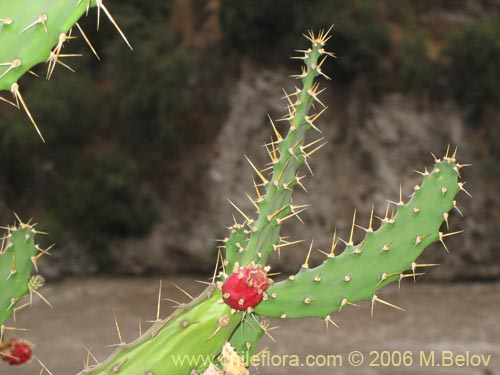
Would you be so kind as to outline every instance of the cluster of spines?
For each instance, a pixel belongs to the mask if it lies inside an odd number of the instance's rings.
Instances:
[[[35,3],[22,1],[4,1],[0,6],[0,65],[0,91],[9,90],[13,96],[14,102],[0,96],[1,100],[25,111],[43,141],[42,135],[21,93],[18,82],[19,78],[32,69],[36,65],[43,62],[48,62],[47,79],[51,77],[55,68],[58,64],[72,71],[71,67],[63,61],[63,58],[78,56],[74,54],[64,54],[63,49],[65,44],[68,40],[76,38],[71,34],[72,27],[76,26],[94,54],[98,57],[97,53],[77,21],[84,13],[88,13],[90,7],[97,7],[97,27],[99,28],[101,10],[109,18],[127,44],[131,48],[125,36],[101,0],[49,0]]]

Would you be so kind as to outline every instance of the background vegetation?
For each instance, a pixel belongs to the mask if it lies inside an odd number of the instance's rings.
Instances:
[[[216,136],[228,109],[227,83],[237,78],[241,61],[249,58],[266,65],[283,63],[297,44],[297,36],[309,29],[327,28],[334,23],[334,36],[329,47],[339,55],[337,63],[331,64],[326,73],[334,77],[334,84],[376,100],[383,92],[402,92],[435,101],[456,100],[468,111],[470,125],[499,137],[488,124],[497,120],[500,95],[500,22],[474,21],[440,27],[425,24],[418,17],[419,7],[424,1],[383,2],[372,0],[311,0],[307,1],[265,0],[243,2],[230,0],[152,1],[125,0],[109,2],[109,7],[131,41],[135,51],[131,54],[109,25],[103,24],[98,36],[95,31],[95,18],[89,17],[83,25],[103,59],[98,62],[79,40],[68,45],[68,51],[86,51],[84,57],[67,61],[78,73],[74,74],[59,67],[50,84],[30,76],[22,82],[30,106],[42,128],[48,144],[41,144],[22,113],[4,105],[0,109],[0,193],[3,203],[2,222],[8,222],[14,209],[24,217],[35,216],[52,235],[50,241],[61,245],[78,238],[99,261],[101,271],[107,270],[106,256],[108,239],[146,235],[157,219],[157,207],[165,198],[166,184],[175,178],[197,150],[207,147]],[[491,147],[494,155],[498,156],[498,148]],[[43,66],[36,70],[43,77]]]

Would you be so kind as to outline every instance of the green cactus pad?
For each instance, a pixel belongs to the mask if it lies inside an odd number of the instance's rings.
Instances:
[[[267,321],[259,321],[259,317],[255,315],[251,315],[246,317],[244,321],[240,324],[234,332],[229,341],[231,345],[240,356],[244,359],[245,363],[250,364],[251,359],[255,352],[258,343],[262,336],[266,333],[267,325]]]
[[[62,59],[67,56],[64,52],[64,44],[75,37],[72,33],[72,29],[75,25],[95,55],[97,54],[84,32],[77,23],[78,19],[92,7],[97,7],[97,24],[98,28],[102,12],[111,21],[126,43],[132,49],[127,39],[101,0],[39,0],[35,1],[25,0],[0,0],[0,91],[7,90],[11,92],[14,98],[13,102],[1,96],[0,101],[4,101],[24,110],[43,141],[42,135],[21,94],[18,82],[19,78],[38,64],[44,62],[48,62],[47,79],[50,78],[57,64],[70,68]]]
[[[12,315],[19,300],[30,292],[29,282],[34,265],[34,259],[38,251],[34,239],[36,232],[33,227],[28,224],[21,223],[17,226],[8,228],[6,234],[3,238],[3,244],[0,250],[0,325],[2,325],[6,319]]]
[[[240,265],[244,267],[252,262],[265,265],[269,255],[279,249],[281,239],[279,235],[282,223],[298,214],[304,207],[291,205],[291,198],[295,185],[301,185],[301,177],[297,173],[300,166],[307,162],[307,158],[315,152],[315,148],[308,148],[317,142],[308,145],[304,144],[306,131],[315,127],[314,122],[324,111],[319,109],[314,115],[308,115],[313,103],[323,106],[318,97],[320,92],[319,85],[313,80],[320,75],[326,77],[322,71],[321,66],[328,56],[334,55],[324,50],[324,46],[329,37],[327,32],[321,32],[316,36],[311,32],[308,37],[312,44],[308,50],[302,51],[303,55],[296,58],[304,61],[302,73],[294,77],[302,81],[302,89],[297,89],[294,93],[285,94],[288,105],[288,114],[282,119],[290,122],[289,133],[283,138],[273,125],[276,138],[271,144],[267,145],[273,171],[270,181],[248,160],[259,178],[258,184],[265,187],[265,194],[261,196],[257,185],[258,196],[255,202],[259,214],[256,222],[243,214],[251,234],[246,246],[238,257]]]
[[[189,304],[179,307],[177,311],[167,319],[157,322],[137,340],[129,344],[120,346],[110,358],[94,368],[89,368],[82,371],[79,375],[108,375],[114,373],[125,375],[149,374],[160,375],[184,375],[203,372],[218,354],[241,321],[243,315],[238,312],[233,314],[228,306],[222,303],[220,291],[212,286]]]
[[[230,236],[224,240],[224,246],[226,250],[225,265],[225,272],[229,274],[232,273],[234,268],[237,263],[241,265],[242,254],[248,241],[248,235],[249,231],[241,224],[235,224],[229,228],[230,232]]]
[[[87,6],[96,6],[95,0],[87,5],[87,1],[69,0],[31,1],[11,0],[1,0],[0,5],[0,44],[0,90],[11,90],[13,84],[17,83],[20,77],[36,65],[50,60],[52,48],[57,45],[60,41],[64,42],[68,37],[67,33],[75,24],[82,15],[86,12]]]
[[[324,263],[312,269],[303,266],[297,274],[286,280],[270,286],[267,291],[269,297],[255,308],[255,313],[266,316],[287,318],[314,317],[326,318],[332,312],[340,310],[344,305],[364,300],[370,300],[374,303],[381,300],[374,294],[385,285],[405,277],[412,277],[418,272],[415,260],[427,246],[436,241],[442,241],[446,234],[440,232],[443,222],[448,220],[448,212],[455,207],[454,199],[457,193],[462,189],[462,185],[458,182],[460,165],[453,158],[445,157],[443,161],[437,160],[431,173],[425,172],[422,185],[416,187],[412,198],[404,205],[402,201],[396,202],[397,212],[394,217],[388,212],[382,220],[382,225],[377,231],[367,230],[365,239],[359,244],[348,243],[340,256],[328,256]],[[412,271],[408,274],[403,273],[408,270]]]

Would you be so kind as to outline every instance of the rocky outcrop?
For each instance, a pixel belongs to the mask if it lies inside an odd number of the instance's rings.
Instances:
[[[465,233],[447,241],[451,254],[447,255],[443,246],[435,245],[425,253],[423,261],[442,264],[438,271],[431,272],[431,278],[444,280],[465,279],[491,279],[500,277],[500,261],[497,256],[499,219],[493,207],[498,207],[497,186],[498,179],[486,175],[482,167],[485,155],[477,151],[475,132],[464,125],[464,114],[452,103],[428,103],[423,100],[397,94],[387,94],[374,101],[356,97],[355,93],[332,85],[323,98],[330,108],[318,124],[324,134],[313,134],[313,138],[324,137],[327,144],[310,162],[314,176],[308,176],[304,181],[308,192],[297,192],[295,203],[312,205],[301,217],[305,224],[297,220],[289,223],[285,230],[291,239],[304,239],[306,243],[282,250],[278,270],[293,271],[303,262],[310,241],[314,240],[314,248],[328,250],[335,226],[340,237],[348,238],[353,211],[357,210],[356,224],[367,226],[372,203],[378,216],[383,216],[387,200],[398,200],[400,183],[404,196],[408,196],[421,177],[413,169],[422,170],[433,161],[430,153],[444,154],[447,145],[458,146],[460,161],[474,164],[474,168],[464,170],[465,178],[471,182],[466,186],[475,199],[462,194],[458,204],[466,219],[458,218],[458,212],[449,219],[452,230],[465,229]],[[255,210],[244,193],[252,194],[252,171],[242,155],[246,155],[262,167],[267,161],[265,149],[257,146],[268,142],[271,136],[268,114],[275,118],[281,116],[284,103],[280,98],[280,87],[290,88],[293,83],[282,70],[266,70],[247,61],[242,67],[242,74],[229,93],[231,100],[230,112],[214,144],[208,145],[188,163],[189,167],[179,181],[173,181],[159,220],[148,238],[116,242],[112,246],[113,261],[122,272],[140,274],[153,270],[163,272],[206,271],[213,268],[217,249],[216,239],[225,237],[227,232],[221,228],[230,224],[232,215],[239,221],[243,220],[226,200],[230,200],[251,215]],[[321,261],[323,255],[316,251],[313,261]]]

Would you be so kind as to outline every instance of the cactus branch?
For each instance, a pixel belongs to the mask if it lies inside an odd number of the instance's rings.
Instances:
[[[417,185],[411,199],[404,204],[401,194],[399,201],[391,203],[397,207],[397,214],[390,214],[387,208],[384,218],[380,218],[382,224],[378,230],[373,231],[371,220],[364,240],[357,244],[353,244],[354,219],[349,239],[342,254],[334,257],[333,250],[321,265],[313,269],[303,266],[297,274],[286,280],[270,286],[267,291],[269,298],[255,308],[255,313],[265,316],[294,318],[299,317],[319,317],[325,319],[331,313],[362,300],[372,301],[372,309],[377,302],[396,307],[376,296],[376,292],[387,284],[409,277],[414,279],[417,275],[417,269],[436,264],[416,264],[415,260],[427,246],[439,240],[448,252],[443,240],[448,236],[461,233],[462,231],[446,233],[441,232],[441,227],[446,223],[449,211],[453,209],[455,196],[461,191],[456,159],[447,156],[442,160],[438,160],[431,171],[426,173],[421,185]]]

